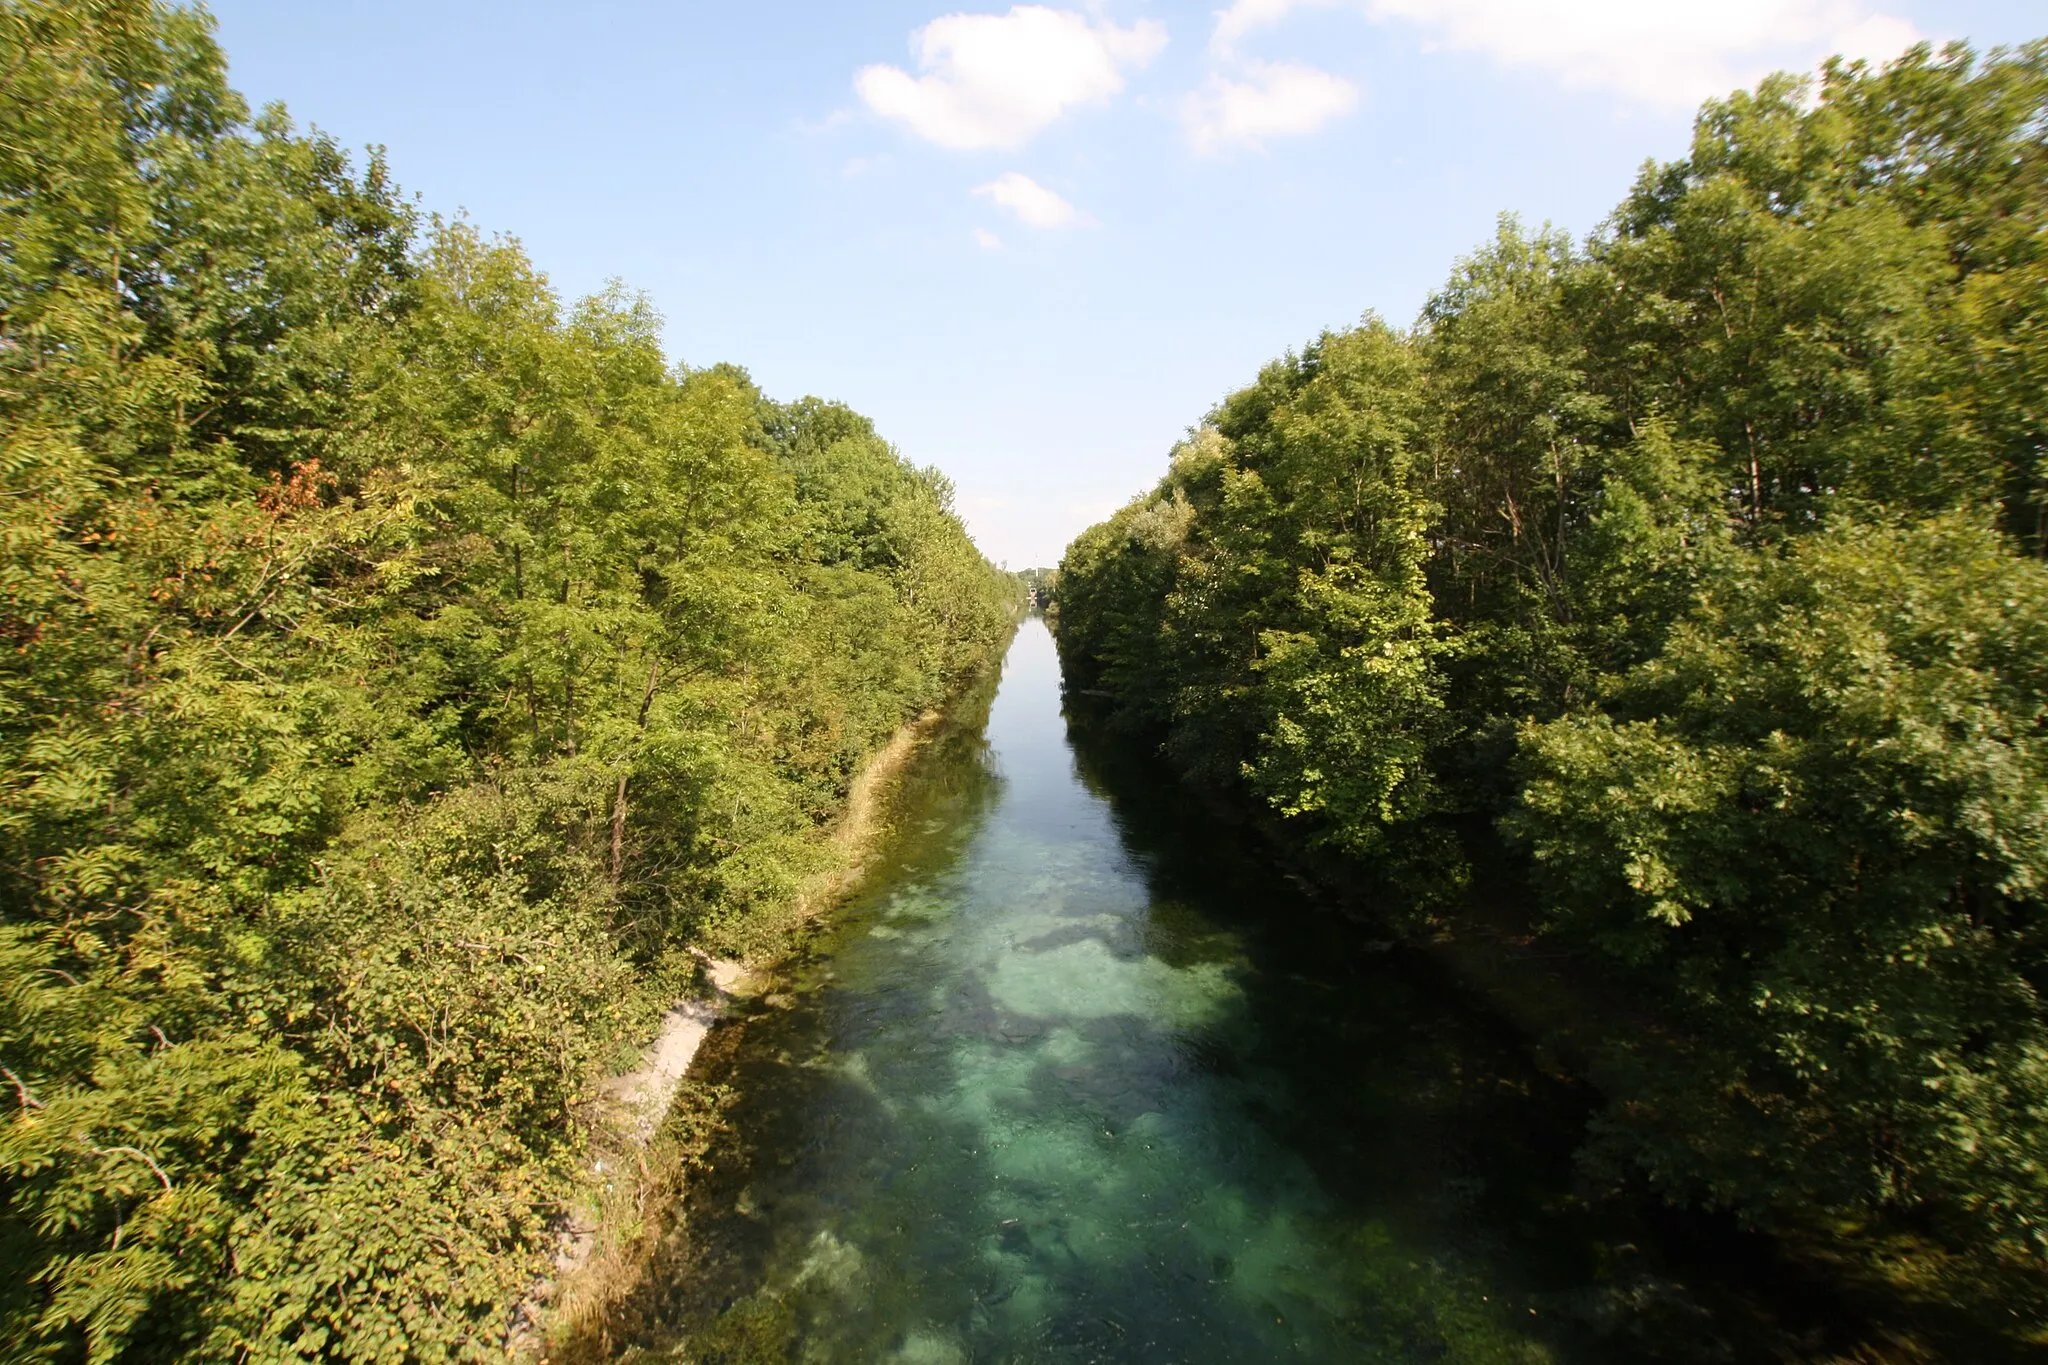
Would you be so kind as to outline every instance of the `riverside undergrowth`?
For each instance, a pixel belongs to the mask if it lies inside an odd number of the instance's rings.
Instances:
[[[374,155],[362,166],[273,107],[254,117],[230,88],[205,13],[133,0],[0,2],[0,577],[0,1098],[0,1357],[13,1360],[474,1360],[500,1355],[512,1305],[543,1268],[586,1150],[599,1081],[637,1045],[691,970],[688,946],[745,952],[835,851],[826,833],[862,760],[1000,647],[1017,591],[966,538],[942,475],[905,463],[860,415],[830,402],[772,403],[735,367],[672,367],[647,304],[623,291],[565,306],[514,244],[417,213]]]

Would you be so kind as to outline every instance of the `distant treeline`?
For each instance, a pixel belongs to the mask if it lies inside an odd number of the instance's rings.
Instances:
[[[1457,931],[1471,859],[1504,835],[1528,926],[1591,978],[1610,1012],[1588,1071],[1604,1098],[1586,1153],[1589,1171],[1634,1172],[1676,1202],[1731,1207],[1764,1226],[1910,1228],[1987,1267],[2041,1267],[2048,1250],[2048,330],[2048,42],[2010,51],[1918,50],[1883,70],[1835,63],[1812,85],[1781,76],[1702,110],[1688,158],[1649,166],[1609,222],[1583,244],[1506,221],[1404,332],[1372,318],[1268,366],[1177,449],[1162,483],[1070,546],[1057,581],[1057,630],[1069,687],[1111,693],[1122,722],[1156,732],[1184,772],[1265,808],[1286,840],[1368,887],[1417,935]]]
[[[828,402],[770,403],[738,369],[670,367],[649,307],[623,292],[564,307],[515,245],[415,213],[374,157],[362,167],[273,108],[253,120],[230,89],[204,13],[136,0],[0,0],[0,829],[0,1356],[8,1360],[432,1361],[501,1359],[511,1304],[547,1265],[599,1082],[689,980],[692,943],[735,952],[772,939],[803,880],[833,857],[823,836],[865,755],[993,656],[1021,595],[965,536],[942,475],[906,464],[860,415]]]
[[[1023,589],[1031,605],[1043,608],[1050,604],[1057,582],[1058,570],[1050,568],[1032,568],[1016,572],[1015,577]]]

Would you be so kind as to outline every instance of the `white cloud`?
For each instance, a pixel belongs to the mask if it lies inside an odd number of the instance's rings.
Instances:
[[[981,247],[986,250],[1000,250],[1003,244],[999,236],[986,229],[978,226],[972,230],[973,240]]]
[[[974,188],[973,194],[989,197],[998,204],[1010,210],[1026,225],[1036,228],[1059,228],[1076,225],[1086,220],[1071,203],[1058,194],[1018,172],[1009,172],[990,183]]]
[[[1211,152],[1235,146],[1255,148],[1271,137],[1307,134],[1357,106],[1358,88],[1340,77],[1312,67],[1289,63],[1248,63],[1245,82],[1217,74],[1184,101],[1181,115],[1191,143],[1198,151]]]
[[[1234,51],[1237,41],[1251,31],[1276,24],[1295,9],[1327,6],[1339,0],[1236,0],[1229,8],[1217,13],[1217,22],[1211,38],[1211,51],[1220,56],[1228,56]]]
[[[1893,59],[1915,44],[1928,39],[1928,35],[1922,33],[1909,21],[1894,16],[1878,14],[1872,15],[1837,34],[1830,44],[1830,55],[1839,55],[1851,59],[1862,59],[1876,64]]]
[[[856,76],[855,87],[870,111],[900,123],[927,140],[956,150],[1020,147],[1073,107],[1106,102],[1124,89],[1123,69],[1146,66],[1166,44],[1166,29],[1155,21],[1141,21],[1127,28],[1039,5],[1020,5],[1003,14],[957,14],[940,17],[912,36],[920,76],[889,65],[866,66]]]
[[[1551,71],[1571,87],[1609,91],[1647,105],[1679,109],[1750,84],[1773,69],[1804,68],[1833,53],[1881,61],[1896,55],[1922,37],[1908,21],[1873,10],[1865,0],[1350,0],[1377,22],[1406,24],[1420,31],[1426,46],[1480,53],[1506,66]],[[1246,33],[1278,22],[1293,11],[1337,0],[1239,0],[1218,14],[1212,48],[1227,53]]]

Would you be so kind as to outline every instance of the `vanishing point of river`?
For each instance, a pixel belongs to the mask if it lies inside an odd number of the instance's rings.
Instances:
[[[1536,1362],[1757,1358],[1723,1335],[1724,1316],[1670,1279],[1653,1229],[1592,1224],[1573,1190],[1571,1153],[1583,1134],[1584,1096],[1531,1061],[1529,1045],[1425,963],[1312,905],[1231,826],[1192,803],[1153,765],[1063,719],[1056,652],[1042,621],[1021,626],[984,725],[975,702],[923,752],[897,798],[895,845],[767,1000],[713,1035],[707,1076],[737,1091],[725,1127],[697,1178],[652,1306],[653,1344],[687,1328],[693,1360],[863,1362]]]

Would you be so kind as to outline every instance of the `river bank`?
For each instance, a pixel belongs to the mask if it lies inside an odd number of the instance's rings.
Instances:
[[[695,947],[696,988],[662,1015],[656,1032],[633,1066],[606,1079],[590,1122],[598,1135],[585,1193],[560,1233],[551,1277],[538,1284],[517,1313],[507,1348],[513,1359],[557,1364],[611,1359],[620,1306],[646,1277],[652,1248],[680,1199],[691,1167],[700,1159],[731,1092],[714,1082],[693,1087],[688,1078],[720,1021],[771,992],[780,964],[821,916],[858,886],[892,829],[888,808],[919,750],[966,711],[968,724],[979,723],[993,679],[986,670],[965,682],[949,705],[927,711],[901,727],[864,763],[850,785],[842,813],[824,839],[832,854],[824,868],[807,880],[763,938],[767,946],[743,960],[719,957]]]

